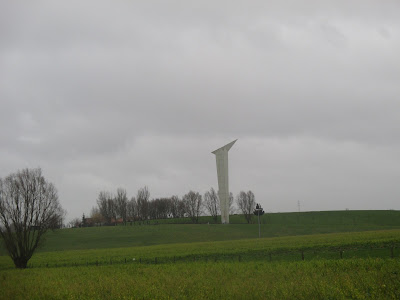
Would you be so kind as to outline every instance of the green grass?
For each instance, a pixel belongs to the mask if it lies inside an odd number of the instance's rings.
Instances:
[[[345,250],[344,258],[376,256],[381,257],[390,257],[390,249],[392,245],[400,248],[400,230],[388,230],[386,231],[377,231],[353,233],[340,233],[286,237],[238,240],[211,242],[174,244],[134,247],[58,251],[37,253],[29,262],[35,267],[55,267],[76,265],[115,264],[129,263],[138,264],[141,259],[143,263],[154,263],[156,257],[159,263],[183,262],[204,261],[239,260],[239,256],[242,261],[271,260],[270,253],[273,260],[289,261],[301,259],[300,252],[304,252],[306,259],[334,258],[339,259],[339,250]],[[0,261],[0,270],[14,268],[11,259],[7,256],[1,256]],[[399,258],[399,250],[395,248],[394,255]]]
[[[202,224],[172,224],[168,222],[190,222],[190,219],[173,219],[149,221],[149,225],[134,225],[64,229],[48,233],[43,247],[38,248],[36,252],[41,252],[88,249],[131,247],[180,243],[204,242],[245,239],[258,237],[258,224],[245,224],[243,216],[235,215],[230,217],[231,225],[207,224],[211,219],[207,217],[201,217]],[[340,232],[352,232],[376,230],[400,229],[400,211],[329,211],[321,212],[283,213],[265,214],[261,219],[261,237],[271,237],[318,234]],[[0,256],[6,254],[5,250],[0,247]],[[154,225],[156,221],[159,225]]]
[[[181,244],[173,244],[125,248],[60,251],[39,253],[31,260],[35,267],[24,270],[17,270],[12,267],[11,261],[7,256],[0,257],[0,299],[350,299],[400,299],[400,254],[397,248],[394,259],[390,258],[388,245],[400,245],[400,230],[381,231],[353,233],[342,233],[287,237]],[[339,259],[338,249],[346,249],[343,259]],[[305,260],[301,261],[300,250],[306,251]],[[273,253],[273,260],[269,260],[269,253]],[[158,258],[156,265],[154,257]]]
[[[398,211],[343,211],[339,212],[321,212],[268,214],[262,218],[262,238],[258,240],[258,224],[242,224],[242,216],[232,216],[230,225],[204,224],[172,224],[144,225],[90,228],[66,229],[47,234],[47,243],[30,260],[31,267],[25,270],[15,270],[11,260],[7,255],[0,256],[0,299],[350,299],[400,299],[400,216]]]
[[[182,264],[168,265],[135,265],[63,268],[46,270],[36,269],[20,271],[15,270],[0,274],[0,299],[150,299],[400,299],[400,262],[396,260],[370,259],[353,260],[276,263],[260,262],[239,263],[235,262]]]

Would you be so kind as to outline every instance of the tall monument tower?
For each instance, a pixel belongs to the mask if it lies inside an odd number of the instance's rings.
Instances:
[[[218,178],[218,183],[219,189],[218,194],[220,202],[221,220],[222,224],[229,224],[229,188],[228,165],[228,152],[233,145],[237,140],[235,140],[226,145],[212,152],[212,153],[216,155],[217,174]]]

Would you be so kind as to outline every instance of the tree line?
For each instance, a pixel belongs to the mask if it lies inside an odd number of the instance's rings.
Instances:
[[[107,191],[101,191],[97,198],[97,206],[93,207],[89,216],[83,215],[81,220],[77,218],[71,221],[69,225],[72,227],[83,227],[101,225],[115,225],[119,223],[125,225],[129,222],[132,222],[172,218],[190,218],[193,223],[198,223],[200,215],[210,215],[216,223],[220,212],[220,208],[218,194],[212,187],[202,195],[199,192],[191,191],[181,197],[176,196],[151,199],[149,190],[146,186],[138,190],[136,196],[129,198],[125,189],[119,187],[115,193]],[[254,194],[250,191],[246,192],[242,191],[236,196],[236,202],[239,212],[243,214],[247,222],[250,223],[256,203]],[[230,192],[229,203],[229,213],[233,214],[238,210],[235,206],[234,196]]]
[[[59,203],[57,190],[53,184],[45,179],[40,168],[35,169],[24,169],[0,179],[0,244],[4,246],[17,268],[26,268],[28,262],[38,246],[43,241],[43,237],[48,230],[61,228],[66,214]],[[147,187],[138,190],[136,197],[128,198],[126,190],[119,188],[115,194],[105,191],[100,192],[97,201],[97,206],[93,207],[90,218],[86,218],[83,214],[82,220],[75,220],[74,226],[91,226],[97,224],[116,224],[118,220],[125,224],[130,221],[187,217],[191,219],[193,223],[198,223],[200,215],[205,213],[211,215],[216,222],[220,213],[218,196],[213,187],[202,196],[198,192],[190,191],[181,198],[174,196],[167,198],[150,199],[150,193]],[[251,191],[245,192],[241,191],[236,198],[237,205],[249,223],[255,206],[255,197]],[[232,193],[229,200],[230,214],[235,212]]]

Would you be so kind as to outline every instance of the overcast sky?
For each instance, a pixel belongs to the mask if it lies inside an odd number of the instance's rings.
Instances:
[[[236,195],[242,190],[251,190],[267,212],[297,211],[300,200],[301,210],[400,209],[400,1],[392,1],[153,1],[5,1],[0,2],[0,178],[23,168],[41,167],[45,177],[56,185],[62,206],[67,210],[69,219],[89,212],[101,190],[114,191],[119,187],[126,188],[129,197],[135,196],[138,189],[147,185],[152,197],[182,196],[190,190],[204,192],[211,187],[217,188],[215,156],[210,152],[235,139],[239,139],[229,152],[230,190]]]

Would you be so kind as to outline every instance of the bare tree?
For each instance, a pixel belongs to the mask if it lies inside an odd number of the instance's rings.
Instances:
[[[190,192],[183,196],[183,200],[185,205],[187,215],[191,218],[193,223],[198,223],[198,220],[201,213],[202,201],[202,196],[197,192],[190,191]]]
[[[234,205],[234,197],[232,193],[230,191],[229,200],[229,214],[232,215],[236,213],[236,209]]]
[[[97,201],[98,207],[101,214],[104,218],[105,219],[107,224],[111,224],[111,222],[112,218],[116,219],[116,214],[115,205],[113,197],[111,193],[105,191],[101,191],[99,194]]]
[[[137,206],[138,216],[140,220],[147,220],[149,216],[149,204],[150,192],[149,192],[147,187],[145,185],[145,187],[138,190],[137,197],[136,196]]]
[[[99,208],[95,207],[93,207],[90,214],[91,222],[92,220],[93,225],[100,225],[104,222],[104,218],[100,212]]]
[[[183,218],[187,215],[186,211],[186,207],[185,203],[183,199],[179,200],[177,208],[178,218]]]
[[[169,207],[170,214],[172,218],[181,218],[185,216],[186,212],[185,204],[184,204],[183,200],[179,199],[179,197],[175,195],[170,198],[170,209]]]
[[[209,214],[213,217],[213,218],[216,223],[219,213],[220,215],[219,200],[218,196],[217,194],[213,188],[211,188],[209,192],[208,190],[204,195],[204,205]]]
[[[179,204],[181,201],[178,196],[175,196],[175,195],[171,197],[170,202],[170,211],[172,218],[176,218],[180,217],[179,212]]]
[[[154,203],[153,205],[154,205],[155,212],[153,212],[155,220],[156,219],[166,219],[170,213],[171,209],[170,199],[168,198],[160,198],[150,201]]]
[[[128,201],[127,206],[127,217],[129,220],[130,221],[135,221],[137,217],[137,203],[135,197],[132,197],[130,201]]]
[[[157,205],[158,199],[153,199],[148,202],[148,215],[149,219],[157,219],[158,217],[158,209]]]
[[[57,191],[54,185],[46,180],[43,176],[40,168],[35,169],[25,169],[12,174],[3,179],[0,178],[0,234],[6,249],[17,268],[26,268],[29,260],[32,256],[34,252],[43,240],[43,236],[47,230],[57,228],[63,215],[63,211],[58,201]]]
[[[253,215],[253,213],[255,206],[255,198],[254,194],[250,191],[247,192],[241,191],[237,197],[237,203],[238,207],[241,211],[246,219],[247,223],[250,223]]]
[[[109,213],[111,217],[111,225],[114,222],[115,225],[117,225],[117,212],[115,199],[110,192],[110,197],[111,198],[107,199],[107,205]]]
[[[128,200],[126,192],[126,190],[121,188],[117,188],[117,193],[115,197],[115,204],[116,214],[122,218],[123,220],[123,224],[126,225],[127,215],[127,206]]]
[[[59,215],[54,226],[54,229],[60,229],[65,227],[66,226],[65,222],[66,214],[67,216],[67,211],[61,208]]]
[[[71,228],[76,228],[81,227],[82,223],[82,220],[79,218],[75,218],[73,219],[68,223]]]

